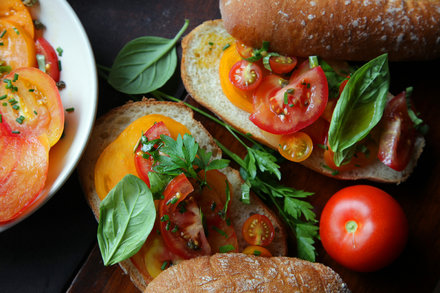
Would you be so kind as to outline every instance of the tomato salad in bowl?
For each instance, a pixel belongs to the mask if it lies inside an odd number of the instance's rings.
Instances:
[[[315,56],[304,58],[292,56],[283,56],[269,50],[270,44],[265,42],[261,49],[254,49],[237,40],[231,42],[224,48],[219,67],[220,84],[225,95],[233,105],[249,113],[249,120],[261,130],[269,134],[267,138],[270,145],[277,146],[281,155],[294,162],[305,162],[317,147],[324,149],[322,161],[327,174],[336,176],[340,172],[362,169],[378,160],[391,169],[399,172],[405,170],[413,156],[413,151],[416,140],[424,131],[423,121],[417,115],[411,104],[410,98],[412,87],[394,97],[388,91],[390,82],[387,55],[384,54],[355,69],[345,62],[323,60]]]
[[[0,93],[0,222],[0,231],[7,229],[23,219],[36,210],[53,195],[69,176],[78,160],[85,145],[95,116],[96,101],[96,89],[86,88],[92,92],[87,93],[73,89],[70,82],[79,75],[69,68],[64,71],[63,65],[71,63],[68,44],[59,32],[60,22],[73,26],[69,29],[74,33],[68,37],[73,40],[83,38],[78,44],[85,47],[79,51],[87,53],[83,60],[93,67],[93,59],[88,42],[81,27],[71,9],[63,1],[34,1],[6,0],[0,2],[0,76],[1,80]],[[85,97],[91,100],[91,109],[79,114],[75,113]],[[92,74],[91,84],[97,84]],[[53,9],[58,9],[57,15],[53,15]],[[72,95],[79,95],[74,102]],[[86,70],[85,75],[90,76],[90,71]],[[81,124],[85,129],[78,131]]]

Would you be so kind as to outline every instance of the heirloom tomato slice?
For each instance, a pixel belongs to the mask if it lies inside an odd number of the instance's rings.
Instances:
[[[45,59],[45,70],[47,74],[53,78],[56,83],[60,80],[60,71],[57,53],[56,53],[54,49],[48,41],[42,37],[40,37],[35,41],[36,53],[37,54],[43,55]]]
[[[321,67],[308,68],[308,61],[305,66],[303,63],[297,70],[299,72],[294,71],[288,84],[280,82],[280,78],[273,75],[267,76],[257,90],[255,91],[253,100],[254,110],[249,119],[261,129],[274,134],[287,134],[295,132],[304,128],[316,121],[323,112],[326,106],[328,99],[328,87],[325,75]]]
[[[49,145],[45,136],[38,138],[34,136],[25,136],[15,134],[11,135],[0,135],[0,222],[7,222],[19,216],[23,209],[31,203],[38,195],[44,187],[48,170],[48,165]]]
[[[0,86],[0,95],[4,104],[0,109],[4,121],[8,124],[12,131],[19,132],[24,135],[32,135],[36,136],[47,135],[51,147],[61,138],[64,127],[64,112],[58,89],[52,78],[36,68],[27,67],[14,70],[3,79],[3,85]]]
[[[32,17],[28,9],[21,0],[0,0],[0,19],[5,20],[9,22],[19,26],[23,28],[30,37],[30,38],[34,38],[34,26],[33,22]]]

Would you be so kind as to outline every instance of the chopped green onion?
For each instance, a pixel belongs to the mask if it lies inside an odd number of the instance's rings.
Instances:
[[[65,111],[68,112],[74,112],[74,108],[72,107],[70,108],[66,108]]]
[[[20,34],[17,28],[15,26],[13,29],[18,36]]]
[[[46,65],[45,56],[40,54],[37,54],[36,56],[39,69],[44,72],[46,73]]]
[[[230,252],[235,250],[235,247],[233,245],[229,244],[230,245],[220,246],[219,248],[219,252],[221,253],[225,253]]]
[[[224,51],[230,47],[231,46],[228,42],[222,49]]]
[[[6,30],[5,30],[0,34],[0,38],[4,38],[2,37],[6,34]]]
[[[19,76],[16,72],[14,75],[13,82],[16,82],[18,80]]]
[[[226,238],[228,238],[228,236],[226,232],[222,230],[215,226],[212,226],[212,229],[216,231],[216,232],[220,234]]]
[[[7,98],[7,97],[6,93],[5,95],[0,96],[0,100],[3,100]]]
[[[17,123],[22,124],[24,122],[25,118],[24,116],[20,115],[16,120]]]
[[[169,216],[165,214],[166,215],[163,215],[160,219],[161,222],[164,222],[169,220]]]
[[[162,272],[164,270],[165,270],[168,265],[168,261],[164,261],[161,267]]]
[[[253,253],[253,255],[258,256],[262,255],[261,254],[261,251],[257,250],[256,249]]]
[[[309,56],[309,67],[312,68],[319,66],[319,62],[317,56]]]

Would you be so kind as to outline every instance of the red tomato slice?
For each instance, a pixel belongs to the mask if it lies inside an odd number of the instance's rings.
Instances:
[[[164,192],[164,199],[160,201],[159,205],[160,225],[161,234],[169,250],[175,254],[185,259],[192,258],[203,255],[208,255],[212,252],[205,235],[202,222],[202,216],[199,208],[193,196],[187,196],[193,191],[193,187],[184,174],[181,174],[173,179],[168,185]]]
[[[200,194],[195,196],[203,214],[207,230],[207,235],[208,241],[211,247],[211,252],[214,253],[221,252],[222,247],[234,247],[227,252],[238,252],[238,242],[236,234],[229,217],[229,210],[227,209],[224,215],[224,209],[227,197],[226,195],[227,185],[228,183],[230,195],[233,198],[232,189],[225,175],[217,170],[211,170],[206,172],[206,178],[208,185],[204,186]],[[202,172],[199,177],[205,176]]]
[[[328,136],[328,132],[330,123],[321,117],[320,118],[310,125],[301,130],[306,133],[310,136],[312,140],[314,145],[318,144],[322,145],[326,145]]]
[[[136,170],[140,178],[150,187],[150,184],[148,176],[149,172],[153,171],[153,166],[154,160],[147,152],[142,149],[144,144],[143,145],[142,138],[140,142],[136,149],[134,159]],[[157,139],[159,139],[161,135],[171,136],[171,134],[164,122],[161,121],[154,124],[150,129],[145,132],[144,136],[150,141]]]
[[[380,139],[378,157],[384,164],[397,171],[401,171],[405,169],[411,157],[416,133],[411,120],[408,114],[408,110],[406,100],[406,93],[403,92],[390,100],[385,110],[383,118],[383,130]]]
[[[316,121],[323,112],[326,106],[328,99],[328,87],[325,75],[320,66],[311,69],[303,65],[299,67],[300,74],[293,72],[294,79],[291,78],[289,84],[281,88],[277,84],[272,81],[273,77],[267,76],[260,87],[255,91],[253,103],[254,105],[254,111],[249,119],[260,128],[268,132],[275,134],[287,134],[295,132],[302,129]]]
[[[253,48],[248,46],[241,42],[237,40],[236,39],[235,46],[236,44],[236,49],[240,56],[245,59],[249,58],[253,56]]]
[[[323,209],[320,220],[320,235],[323,246],[329,255],[339,263],[351,269],[358,271],[374,271],[391,263],[402,251],[405,245],[408,233],[408,225],[404,212],[397,202],[387,193],[375,187],[364,185],[356,185],[341,190],[331,197]]]
[[[270,244],[273,241],[275,233],[273,226],[269,218],[263,215],[258,214],[254,214],[246,220],[242,227],[242,231],[245,241],[251,245],[266,246]]]
[[[36,136],[47,135],[50,145],[53,146],[60,138],[63,132],[64,126],[64,111],[58,89],[53,79],[49,76],[36,68],[27,67],[14,70],[3,79],[4,85],[0,86],[0,97],[3,97],[2,103],[8,103],[4,106],[0,107],[0,112],[4,121],[8,124],[11,130],[26,135],[32,135]]]
[[[39,139],[33,136],[27,136],[16,135],[12,136],[0,136],[0,222],[4,222],[9,221],[19,216],[23,211],[38,195],[44,187],[47,175],[49,147],[47,143],[44,139]]]
[[[260,84],[262,80],[262,76],[263,74],[261,68],[257,64],[249,62],[245,60],[241,60],[233,65],[229,73],[229,78],[232,84],[236,87],[241,90],[250,91],[256,89]]]
[[[45,57],[45,61],[46,65],[45,72],[54,79],[55,82],[58,82],[60,79],[60,72],[57,53],[55,51],[48,41],[41,37],[35,41],[36,54],[42,55]]]
[[[269,58],[269,64],[271,69],[274,73],[281,74],[288,73],[292,71],[295,67],[297,63],[297,59],[295,57],[281,56],[273,56]]]

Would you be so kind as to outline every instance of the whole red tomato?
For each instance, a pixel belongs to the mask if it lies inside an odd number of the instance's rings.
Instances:
[[[402,251],[406,243],[408,232],[407,220],[403,211],[398,203],[387,193],[375,187],[364,185],[358,185],[345,188],[334,194],[327,203],[322,212],[320,222],[320,235],[323,246],[329,255],[339,263],[353,270],[365,272],[378,270],[391,263]]]

